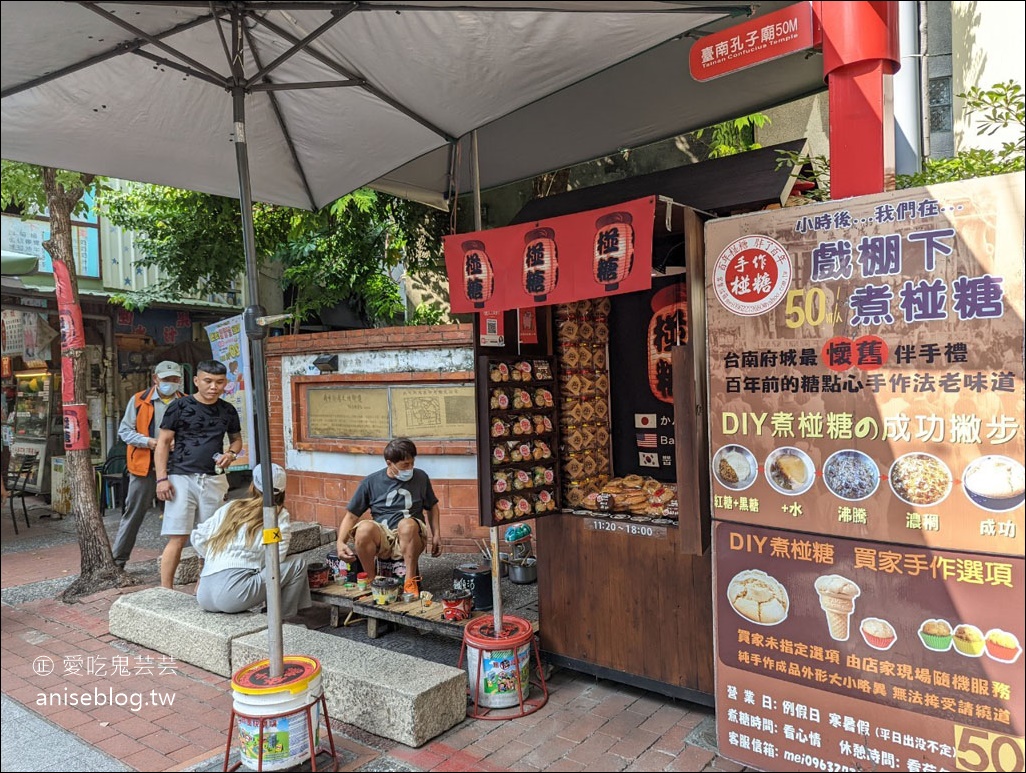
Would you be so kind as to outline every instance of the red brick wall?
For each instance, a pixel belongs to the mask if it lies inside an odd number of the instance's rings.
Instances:
[[[395,349],[415,349],[472,347],[472,327],[465,325],[449,325],[358,330],[275,337],[267,340],[265,352],[267,366],[271,459],[284,465],[285,452],[284,421],[292,419],[283,415],[282,358],[287,356],[329,354],[338,352]],[[289,470],[287,504],[293,519],[319,523],[334,529],[340,524],[347,503],[363,476]],[[458,480],[433,479],[433,487],[440,500],[440,528],[444,549],[453,552],[477,552],[473,538],[488,539],[488,529],[478,526],[478,484],[476,479]],[[408,376],[397,374],[396,383],[408,380]]]

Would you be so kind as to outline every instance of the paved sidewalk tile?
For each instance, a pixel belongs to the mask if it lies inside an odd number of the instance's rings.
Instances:
[[[0,527],[3,544],[3,603],[0,609],[0,669],[3,687],[3,770],[113,770],[220,771],[228,741],[232,696],[230,680],[111,636],[108,623],[110,605],[121,595],[155,585],[159,524],[148,524],[149,538],[142,534],[129,566],[140,585],[101,592],[68,606],[54,598],[78,571],[79,553],[72,520],[39,520],[35,509],[32,528],[15,536],[10,525]],[[331,719],[340,771],[612,771],[679,770],[735,773],[746,769],[705,748],[712,734],[712,709],[559,668],[548,678],[549,702],[527,716],[496,721],[469,718],[416,750]],[[423,636],[406,643],[398,631],[368,643],[432,659]],[[458,644],[446,641],[433,658],[455,665]],[[104,520],[109,533],[117,527],[117,517]],[[230,749],[233,762],[238,760],[238,749]],[[318,768],[328,763],[322,754]]]

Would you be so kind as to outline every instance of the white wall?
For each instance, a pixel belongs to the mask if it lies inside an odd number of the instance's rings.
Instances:
[[[1026,59],[1024,55],[1024,26],[1026,22],[1026,2],[952,2],[952,25],[953,93],[958,95],[974,85],[987,88],[999,82],[1014,80],[1026,88]],[[956,149],[961,150],[972,147],[998,149],[1003,141],[1013,141],[1021,132],[1021,127],[1014,127],[991,136],[979,136],[976,131],[975,117],[967,116],[964,111],[964,101],[956,96],[954,106]]]

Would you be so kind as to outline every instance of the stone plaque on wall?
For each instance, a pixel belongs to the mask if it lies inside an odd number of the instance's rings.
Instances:
[[[388,388],[345,387],[333,386],[321,388],[310,388],[307,392],[308,437],[324,438],[389,438],[389,419]]]
[[[473,386],[434,386],[430,387],[391,387],[392,436],[402,436],[414,438],[474,438],[476,434],[475,391]]]

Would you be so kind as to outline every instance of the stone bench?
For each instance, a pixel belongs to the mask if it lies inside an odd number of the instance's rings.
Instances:
[[[283,628],[284,654],[314,657],[320,662],[329,716],[379,736],[388,738],[412,747],[417,747],[461,722],[466,717],[467,673],[463,670],[297,626],[286,624]],[[265,631],[235,638],[231,641],[232,661],[236,669],[268,657],[268,637]]]
[[[254,613],[224,614],[207,612],[200,609],[194,596],[165,588],[156,587],[120,596],[111,606],[109,614],[109,630],[112,635],[225,677],[231,677],[233,672],[231,655],[233,639],[267,630],[267,615]]]

